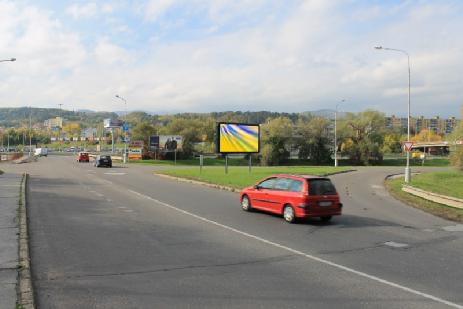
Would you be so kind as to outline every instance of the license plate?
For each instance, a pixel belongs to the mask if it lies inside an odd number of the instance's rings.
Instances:
[[[319,201],[319,206],[331,206],[332,204],[332,202],[330,201],[321,201],[320,203]]]

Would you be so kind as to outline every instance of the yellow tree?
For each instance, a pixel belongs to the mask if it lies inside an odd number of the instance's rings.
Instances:
[[[435,142],[442,141],[442,136],[441,136],[437,134],[433,131],[428,129],[422,129],[419,134],[415,135],[412,139],[412,141],[417,142]]]

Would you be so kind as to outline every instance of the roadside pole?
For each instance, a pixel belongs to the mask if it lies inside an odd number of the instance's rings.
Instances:
[[[226,154],[225,157],[225,174],[228,174],[228,154]]]
[[[115,149],[115,145],[114,130],[115,130],[114,127],[111,127],[111,134],[112,142],[111,149],[111,153],[114,154]]]
[[[203,156],[201,153],[200,158],[200,175],[202,173],[203,163]]]
[[[249,154],[249,162],[248,160],[249,166],[249,173],[251,173],[252,163],[252,156],[253,155]]]

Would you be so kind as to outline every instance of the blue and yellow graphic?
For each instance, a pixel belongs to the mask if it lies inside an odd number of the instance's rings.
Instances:
[[[223,153],[259,153],[259,126],[257,125],[238,124],[226,123],[220,123],[218,128],[219,138],[219,143],[218,152]]]

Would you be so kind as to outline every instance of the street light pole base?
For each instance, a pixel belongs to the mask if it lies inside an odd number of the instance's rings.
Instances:
[[[406,167],[405,170],[405,175],[404,179],[406,183],[410,183],[411,181],[411,171],[410,167]]]

